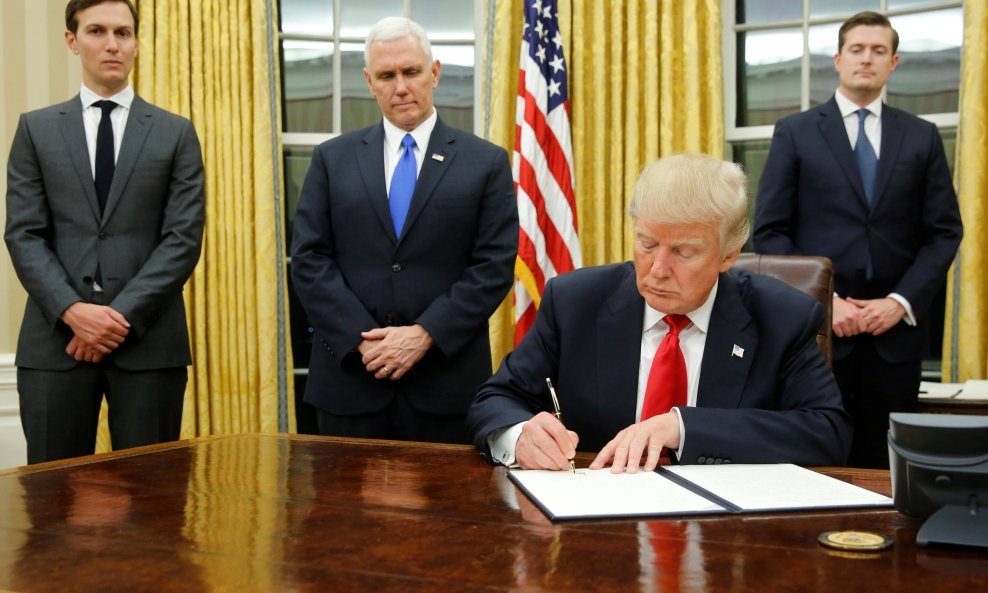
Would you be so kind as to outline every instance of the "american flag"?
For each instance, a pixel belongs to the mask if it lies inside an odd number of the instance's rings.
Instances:
[[[525,21],[520,58],[520,76],[516,112],[516,135],[513,163],[513,174],[518,203],[520,227],[519,251],[515,269],[515,346],[519,343],[533,323],[546,281],[553,277],[581,266],[581,254],[577,230],[567,77],[556,0],[525,0]]]

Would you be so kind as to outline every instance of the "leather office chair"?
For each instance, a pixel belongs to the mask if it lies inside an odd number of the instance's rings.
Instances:
[[[818,330],[817,341],[827,363],[831,365],[832,333],[831,329],[834,287],[834,279],[832,263],[827,257],[761,255],[746,253],[739,256],[734,267],[773,277],[778,279],[816,298],[824,306],[825,316]]]

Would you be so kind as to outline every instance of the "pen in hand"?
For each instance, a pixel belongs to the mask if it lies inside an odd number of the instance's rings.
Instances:
[[[546,381],[553,405],[554,411],[554,416],[561,421],[561,411],[558,399],[552,382],[550,378],[546,377]],[[572,458],[569,463],[571,469],[575,474],[575,464]]]

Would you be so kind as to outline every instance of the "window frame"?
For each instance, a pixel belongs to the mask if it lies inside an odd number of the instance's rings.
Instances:
[[[775,125],[737,126],[737,70],[740,57],[737,51],[738,33],[801,27],[803,40],[800,81],[800,111],[808,111],[810,98],[810,71],[809,28],[815,25],[841,23],[850,16],[808,18],[810,0],[803,0],[803,18],[769,23],[747,24],[737,24],[736,0],[722,0],[722,53],[724,110],[725,154],[733,157],[735,143],[758,140],[771,140]],[[888,0],[880,0],[878,12],[892,17],[963,7],[963,0],[933,2],[919,7],[888,10]],[[916,114],[933,123],[941,130],[956,129],[959,123],[959,112]],[[884,101],[887,89],[883,89],[882,97]]]

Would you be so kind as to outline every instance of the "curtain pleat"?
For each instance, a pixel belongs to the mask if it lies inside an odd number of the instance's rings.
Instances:
[[[988,5],[983,2],[964,2],[964,34],[961,67],[960,112],[955,158],[954,182],[957,189],[964,229],[964,236],[957,258],[948,275],[942,366],[943,381],[963,382],[969,379],[985,379],[988,375],[988,229],[988,207],[985,200],[988,195],[988,152],[984,140],[988,133],[988,79],[984,74],[988,64]]]
[[[150,103],[192,119],[202,144],[206,178],[206,225],[202,259],[184,290],[193,355],[183,417],[182,437],[249,432],[295,431],[294,404],[285,292],[284,223],[278,201],[284,192],[279,159],[279,97],[275,86],[277,62],[269,54],[276,49],[275,0],[139,0],[141,47],[133,77],[134,90]],[[108,448],[105,426],[100,430],[99,451]]]

